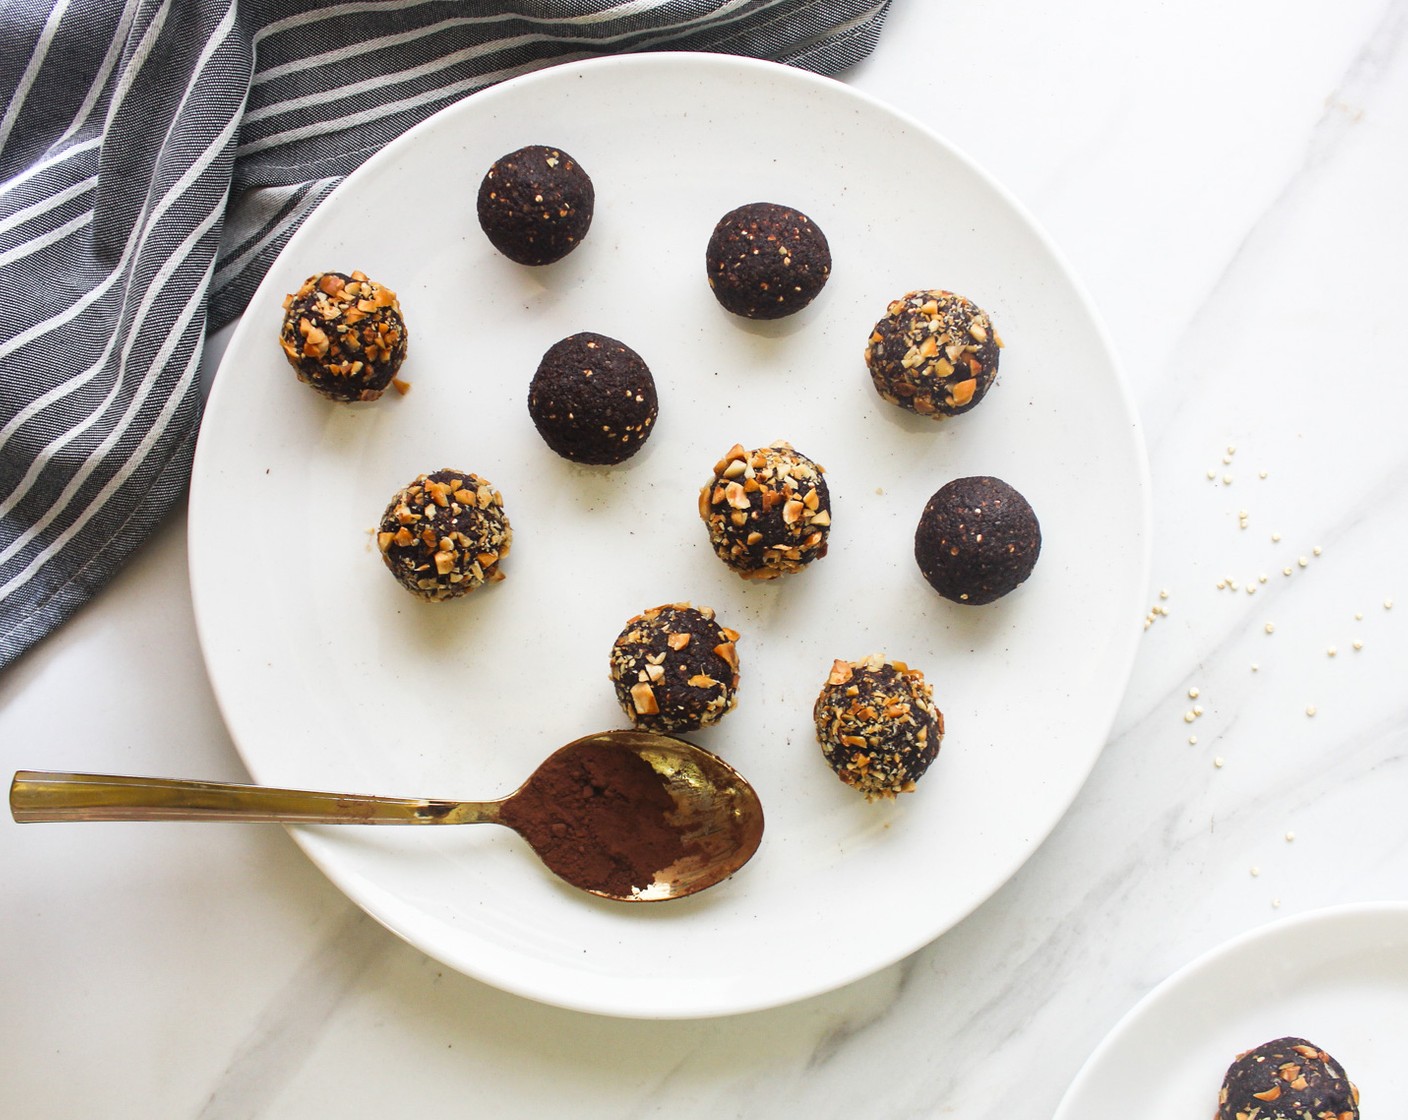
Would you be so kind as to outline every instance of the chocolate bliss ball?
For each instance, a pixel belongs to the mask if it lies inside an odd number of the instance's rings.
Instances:
[[[477,198],[477,214],[482,228],[493,246],[516,263],[542,266],[560,260],[573,250],[587,234],[594,212],[594,186],[589,176],[572,157],[560,149],[533,144],[503,156],[492,165],[481,182]]]
[[[445,469],[419,476],[391,499],[378,526],[377,541],[384,563],[401,585],[420,598],[436,602],[461,596],[486,583],[504,579],[500,564],[511,548],[512,534],[501,494],[487,481],[473,473]]]
[[[781,319],[803,309],[819,294],[829,277],[832,256],[824,232],[806,215],[787,206],[760,202],[737,207],[719,220],[706,247],[707,280],[717,300],[729,312],[753,320]]]
[[[876,390],[883,399],[915,413],[939,420],[971,410],[981,401],[996,378],[1002,344],[988,314],[965,297],[943,290],[918,290],[890,303],[869,337],[864,356]]]
[[[944,732],[944,718],[932,700],[932,690],[920,671],[877,654],[855,661],[836,660],[813,708],[816,731],[826,761],[841,780],[861,792],[867,800],[892,799],[901,793],[912,791],[938,755]]]
[[[621,707],[638,729],[671,733],[689,731],[712,725],[736,706],[739,668],[736,644],[739,633],[716,622],[713,609],[682,602],[655,607],[629,620],[614,643],[610,657],[611,678]]]
[[[1227,1070],[1219,1095],[1215,1120],[1359,1120],[1359,1092],[1338,1062],[1322,1049],[1302,1038],[1282,1037],[1240,1054]]]
[[[351,273],[327,272],[310,276],[297,291],[285,297],[279,343],[300,380],[334,401],[371,401],[380,397],[399,369],[407,352],[407,332],[396,293],[355,270]]]
[[[984,476],[958,478],[941,487],[927,502],[917,527],[914,546],[916,562],[928,583],[945,598],[968,605],[984,605],[1008,594],[1030,576],[1041,549],[1041,529],[1032,507],[1020,493],[1000,479]]]
[[[829,493],[823,474],[825,469],[784,441],[777,441],[768,446],[749,451],[736,444],[715,464],[713,476],[700,492],[699,512],[708,530],[711,546],[724,563],[745,580],[763,580],[797,572],[827,553],[831,516]]]
[[[578,463],[597,465],[618,464],[635,454],[648,439],[659,410],[653,374],[640,356],[625,344],[607,336],[586,332],[560,340],[545,353],[531,381],[528,402],[529,413],[544,442],[558,455]]]

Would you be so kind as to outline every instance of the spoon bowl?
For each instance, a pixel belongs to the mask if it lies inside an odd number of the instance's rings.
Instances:
[[[72,821],[202,821],[384,825],[497,823],[517,831],[555,875],[583,891],[616,901],[654,901],[688,896],[727,879],[749,861],[761,842],[765,817],[756,791],[733,767],[702,747],[659,733],[624,730],[596,733],[573,741],[550,755],[512,795],[495,801],[457,801],[342,794],[201,781],[21,770],[15,774],[10,793],[11,814],[17,823]]]

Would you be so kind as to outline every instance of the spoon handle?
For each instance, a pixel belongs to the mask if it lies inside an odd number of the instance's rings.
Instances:
[[[500,802],[466,802],[341,794],[189,780],[22,770],[16,773],[10,791],[11,816],[19,823],[74,821],[198,821],[350,824],[463,824],[499,821]]]

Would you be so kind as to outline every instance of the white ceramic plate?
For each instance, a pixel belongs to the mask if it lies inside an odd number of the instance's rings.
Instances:
[[[1137,1115],[1146,1120],[1183,1120],[1213,1116],[1223,1075],[1237,1054],[1288,1034],[1305,1038],[1333,1054],[1359,1088],[1365,1116],[1389,1115],[1408,1092],[1408,1072],[1402,1062],[1403,1029],[1408,1007],[1408,902],[1345,906],[1317,911],[1258,928],[1215,949],[1165,980],[1127,1014],[1085,1064],[1062,1101],[1054,1120]]]
[[[629,1016],[694,1017],[768,1007],[836,987],[906,956],[970,913],[1026,860],[1069,805],[1099,753],[1125,686],[1146,605],[1149,486],[1136,416],[1104,331],[1063,261],[1018,205],[960,153],[906,118],[829,80],[766,63],[677,53],[571,64],[510,82],[448,109],[373,157],[297,232],[252,302],[217,374],[197,454],[190,523],[192,583],[204,653],[230,732],[256,781],[358,792],[476,798],[509,794],[552,749],[583,733],[623,725],[607,676],[608,648],[629,616],[662,602],[693,600],[741,632],[741,704],[720,726],[693,737],[739,767],[760,791],[769,819],[760,854],[731,882],[688,900],[652,906],[600,903],[559,885],[506,829],[298,829],[298,842],[339,887],[390,928],[443,962],[500,987],[561,1006]],[[894,804],[867,804],[830,774],[814,740],[809,710],[833,660],[875,651],[911,662],[930,677],[950,728],[941,756],[917,793]],[[756,447],[783,437],[827,468],[835,514],[829,557],[789,580],[744,584],[712,556],[695,504],[714,462],[735,442]],[[447,466],[480,473],[501,489],[516,535],[504,582],[447,605],[416,602],[385,572],[369,534],[390,496],[419,472]],[[860,353],[889,299],[927,285],[959,290],[990,310],[1007,344],[998,383],[978,410],[944,426],[901,413],[873,393]],[[276,343],[281,300],[311,272],[360,269],[399,293],[410,331],[409,394],[364,406],[333,406],[296,381]],[[662,405],[647,448],[619,469],[577,468],[548,452],[526,414],[527,383],[548,345],[582,329],[625,340],[653,367]],[[984,609],[952,606],[927,589],[912,559],[912,530],[926,499],[949,478],[978,472],[1004,477],[1034,502],[1046,539],[1036,574],[1010,597]],[[835,264],[829,285],[803,314],[756,326],[723,313],[704,284],[703,249],[716,219],[737,204],[780,201],[808,212],[829,236]],[[525,269],[494,253],[476,223],[473,195],[490,162],[520,145],[545,142],[566,148],[594,177],[597,217],[581,248],[553,267]]]

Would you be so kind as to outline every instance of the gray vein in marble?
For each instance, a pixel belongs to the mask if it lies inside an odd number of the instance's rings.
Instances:
[[[1369,728],[1358,730],[1351,738],[1326,746],[1325,755],[1336,770],[1343,770],[1348,761],[1361,756],[1374,759],[1359,773],[1389,780],[1384,771],[1402,767],[1408,760],[1408,701]],[[1323,801],[1326,790],[1314,783],[1307,783],[1301,774],[1271,787],[1272,796],[1286,797],[1285,805],[1291,810],[1308,809]],[[1293,792],[1299,796],[1289,797]]]
[[[1275,228],[1296,197],[1309,186],[1313,173],[1330,162],[1366,112],[1384,78],[1395,63],[1408,35],[1408,0],[1391,0],[1377,25],[1326,99],[1326,108],[1307,136],[1302,162],[1281,187],[1280,191],[1252,222],[1210,287],[1207,296],[1194,312],[1176,345],[1170,349],[1169,363],[1182,365],[1204,335],[1204,321],[1222,305],[1255,248],[1274,235]],[[1164,437],[1178,429],[1172,418],[1196,401],[1174,369],[1159,380],[1166,393],[1176,395],[1177,404],[1158,409],[1167,421],[1149,439],[1151,451],[1162,444]]]
[[[1373,32],[1349,67],[1338,87],[1327,96],[1325,112],[1310,136],[1305,162],[1306,167],[1318,166],[1332,158],[1335,149],[1348,135],[1353,125],[1363,118],[1366,109],[1402,47],[1408,32],[1408,4],[1403,0],[1392,0]]]
[[[1028,879],[1040,880],[1046,873],[1044,865],[1070,847],[1111,853],[1112,862],[1087,891],[1069,901],[1063,916],[1052,921],[1048,935],[1027,956],[1033,962],[1060,960],[1068,973],[1074,966],[1067,953],[1080,934],[1068,924],[1078,916],[1108,915],[1114,923],[1130,917],[1124,904],[1147,877],[1149,851],[1158,851],[1161,864],[1169,869],[1164,876],[1201,877],[1195,858],[1180,861],[1179,856],[1233,849],[1232,836],[1255,839],[1265,833],[1267,812],[1324,810],[1327,796],[1362,806],[1363,782],[1384,777],[1384,769],[1393,770],[1393,783],[1408,755],[1408,703],[1403,703],[1369,728],[1361,728],[1317,749],[1315,769],[1307,770],[1303,764],[1264,770],[1254,798],[1229,806],[1216,806],[1208,828],[1218,833],[1218,848],[1209,849],[1202,829],[1190,829],[1185,818],[1193,803],[1184,798],[1142,819],[1144,827],[1120,828],[1120,845],[1091,844],[1083,834],[1109,831],[1108,813],[1095,811],[1068,815],[1061,828],[1014,881],[1015,890],[1023,890]],[[1139,809],[1126,804],[1116,791],[1128,788],[1128,767],[1145,763],[1137,748],[1152,736],[1146,725],[1162,715],[1153,709],[1109,745],[1107,762],[1081,797],[1097,805],[1110,801],[1127,818]],[[1055,994],[1041,988],[1042,973],[1037,970],[1036,994]]]
[[[355,910],[324,938],[318,950],[298,969],[270,1002],[244,1041],[238,1046],[198,1115],[199,1120],[231,1120],[264,1114],[287,1084],[296,1077],[322,1035],[322,1029],[371,964],[399,943],[360,910]]]
[[[1240,827],[1243,819],[1260,817],[1268,805],[1275,805],[1278,813],[1318,805],[1328,796],[1354,797],[1353,783],[1384,768],[1401,764],[1405,756],[1401,750],[1383,755],[1385,744],[1406,736],[1405,726],[1408,722],[1408,705],[1366,730],[1360,729],[1344,739],[1326,744],[1320,752],[1322,774],[1299,767],[1263,768],[1256,798],[1221,812],[1216,820],[1230,827]]]
[[[813,1070],[826,1065],[856,1039],[865,1035],[867,1031],[889,1018],[912,980],[919,957],[917,953],[910,955],[886,973],[895,977],[894,988],[889,998],[873,1009],[871,1013],[858,1018],[849,1018],[835,1025],[819,1037],[806,1063],[806,1069]]]
[[[1214,641],[1199,641],[1201,652],[1196,669],[1207,674],[1235,643],[1262,624],[1268,604],[1277,603],[1287,596],[1301,593],[1302,581],[1312,577],[1302,572],[1297,580],[1271,582],[1253,601],[1247,596],[1240,610],[1233,608]],[[1320,533],[1320,540],[1330,546],[1352,537],[1358,527],[1377,531],[1373,515],[1401,495],[1404,479],[1408,477],[1408,454],[1381,475],[1371,489],[1359,488],[1359,499]],[[1170,701],[1181,695],[1187,673],[1180,668],[1169,687],[1139,711],[1121,719],[1107,744],[1106,749],[1157,713],[1165,712]],[[1144,642],[1156,640],[1153,630],[1144,633]]]
[[[1349,739],[1325,745],[1320,751],[1325,767],[1335,769],[1340,784],[1356,775],[1348,772],[1352,761],[1363,756],[1377,759],[1361,771],[1366,774],[1387,763],[1396,763],[1404,757],[1400,752],[1381,759],[1382,743],[1397,736],[1408,736],[1408,703],[1402,705],[1372,727],[1356,729]],[[1324,797],[1324,788],[1302,769],[1266,770],[1255,802],[1217,814],[1213,823],[1234,823],[1247,814],[1258,811],[1263,804],[1277,804],[1284,812],[1286,808],[1309,807]],[[1141,837],[1157,831],[1164,839],[1163,851],[1174,854],[1190,841],[1179,833],[1178,820],[1188,808],[1186,802],[1172,805],[1139,833]],[[1119,753],[1126,743],[1136,746],[1149,740],[1155,733],[1147,726],[1166,717],[1155,704],[1141,718],[1109,743],[1106,752],[1120,764]],[[1131,835],[1127,851],[1130,855],[1123,866],[1109,873],[1120,879],[1140,870],[1144,846]],[[1088,911],[1092,902],[1103,901],[1097,892],[1086,892],[1079,900],[1078,911]],[[1241,713],[1234,710],[1218,737],[1226,737],[1239,724]],[[1096,781],[1088,794],[1099,797],[1101,783]],[[1118,787],[1125,778],[1115,775],[1110,783]]]
[[[993,898],[954,931],[925,950],[924,958],[960,960],[967,970],[982,972],[987,978],[985,1000],[966,999],[964,1020],[947,1023],[947,1041],[936,1031],[929,1046],[945,1055],[942,1078],[925,1080],[914,1099],[917,1103],[948,1099],[971,1077],[972,1066],[990,1060],[1006,1041],[1030,1030],[1030,1021],[1059,999],[1081,957],[1103,941],[1089,937],[1088,919],[1101,914],[1134,914],[1122,904],[1139,884],[1146,867],[1142,854],[1148,847],[1131,835],[1121,844],[1107,848],[1116,863],[1093,877],[1081,893],[1065,898],[1060,910],[1032,911],[1030,894],[1050,878],[1041,866],[1048,860],[1065,858],[1058,854],[1064,842],[1056,836]],[[1143,818],[1138,837],[1175,835],[1181,806],[1169,806],[1156,815]],[[1011,936],[993,936],[993,923],[1005,928],[1011,914],[1030,914],[1025,924],[1039,934],[1017,954]],[[1012,1114],[1020,1114],[1028,1104],[1022,1083],[1011,1085]],[[1015,1022],[1009,1015],[1014,1006],[1023,1013]],[[933,1001],[932,987],[917,998]],[[968,1045],[981,1045],[981,1053],[967,1053]],[[999,1108],[990,1110],[991,1115],[1007,1114]]]
[[[957,938],[938,941],[924,955],[963,961],[963,969],[984,974],[987,998],[974,1002],[971,989],[963,998],[963,1018],[944,1021],[925,1016],[926,1050],[944,1056],[931,1073],[908,1087],[908,1105],[885,1115],[934,1116],[936,1102],[949,1102],[948,1114],[969,1115],[981,1106],[983,1116],[1024,1116],[1030,1107],[1029,1088],[1024,1079],[1008,1077],[988,1088],[998,1096],[984,1098],[980,1106],[961,1095],[982,1067],[993,1065],[1014,1041],[1031,1032],[1033,1024],[1057,1002],[1070,982],[1073,963],[1090,944],[1083,923],[1074,919],[1093,898],[1106,905],[1116,903],[1131,887],[1130,866],[1121,866],[1100,877],[1059,915],[1046,915],[1045,933],[1016,955],[1011,937],[994,935],[991,922],[1004,927],[1009,920],[995,915],[1021,913],[1029,903],[1020,900],[1031,889],[1026,875],[1003,890]],[[931,985],[917,997],[931,1006],[937,996]]]

